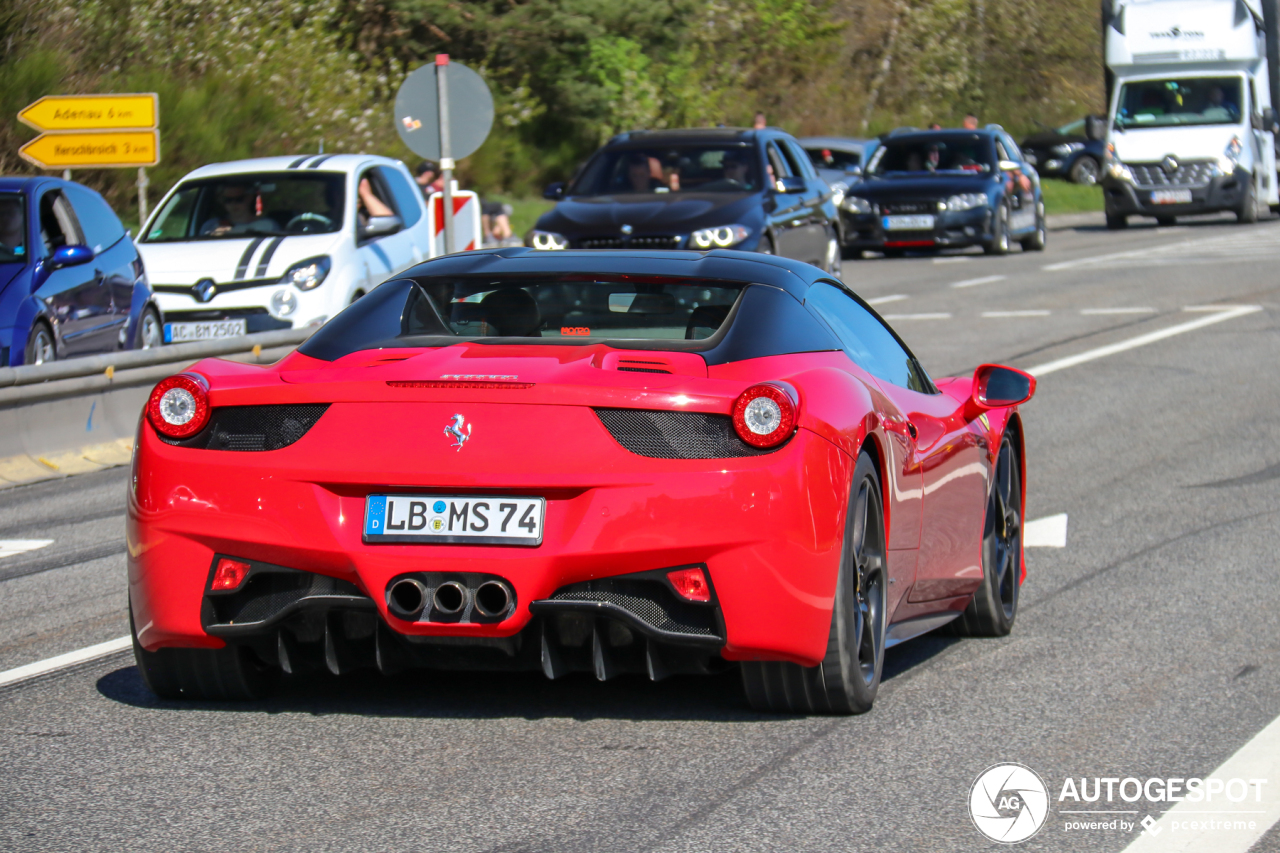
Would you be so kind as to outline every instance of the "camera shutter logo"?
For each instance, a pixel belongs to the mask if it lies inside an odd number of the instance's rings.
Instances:
[[[1024,765],[1013,763],[1002,763],[990,767],[976,778],[970,790],[969,803],[970,816],[977,830],[993,841],[1009,844],[1025,841],[1035,835],[1043,826],[1048,816],[1049,800],[1047,788],[1040,776]]]

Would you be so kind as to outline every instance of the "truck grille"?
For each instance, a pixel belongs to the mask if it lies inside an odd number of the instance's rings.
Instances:
[[[1172,174],[1166,172],[1159,163],[1132,163],[1128,164],[1134,176],[1137,186],[1145,188],[1177,186],[1184,187],[1201,187],[1208,184],[1213,175],[1213,161],[1191,161],[1181,163]]]

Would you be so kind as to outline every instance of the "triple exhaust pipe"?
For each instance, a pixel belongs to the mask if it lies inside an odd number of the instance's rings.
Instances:
[[[506,614],[513,600],[512,590],[506,582],[494,579],[484,581],[476,589],[473,596],[470,589],[458,581],[447,581],[436,587],[433,596],[425,584],[415,578],[403,578],[393,583],[388,592],[388,607],[393,614],[406,621],[415,621],[427,607],[429,600],[433,611],[447,618],[462,615],[469,604],[473,604],[475,613],[486,619],[497,618]]]

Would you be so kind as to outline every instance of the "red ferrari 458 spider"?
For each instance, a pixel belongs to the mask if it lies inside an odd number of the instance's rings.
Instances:
[[[968,635],[1004,635],[1014,623],[1022,574],[1023,434],[1017,407],[1034,392],[1034,378],[1011,368],[984,364],[970,377],[932,380],[892,329],[848,287],[813,266],[763,255],[732,252],[538,252],[521,248],[453,255],[424,263],[371,291],[274,366],[206,360],[156,385],[139,426],[128,511],[129,594],[138,666],[156,695],[209,700],[261,697],[282,673],[360,668],[539,669],[552,679],[567,673],[670,675],[740,668],[747,699],[756,709],[857,714],[872,707],[887,647],[948,624]]]

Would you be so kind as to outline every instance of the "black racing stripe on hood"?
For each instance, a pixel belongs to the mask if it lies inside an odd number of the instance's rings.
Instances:
[[[268,268],[269,263],[275,251],[283,241],[284,237],[275,237],[265,248],[259,260],[255,273],[256,278],[261,278],[265,276]]]
[[[323,163],[335,155],[327,155],[321,156],[314,160],[305,167],[309,170],[313,170],[319,167]]]
[[[235,272],[234,279],[239,280],[243,279],[247,273],[253,255],[259,246],[266,238],[264,237],[256,237],[245,250],[240,259]]]

